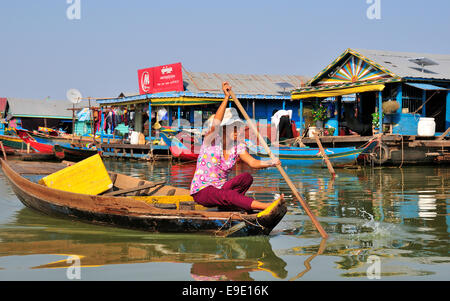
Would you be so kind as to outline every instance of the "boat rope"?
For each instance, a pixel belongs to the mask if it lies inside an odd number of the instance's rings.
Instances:
[[[380,133],[375,135],[365,143],[361,146],[358,148],[365,148],[374,141],[377,140],[380,142],[382,134]]]
[[[265,228],[260,224],[259,223],[257,217],[256,220],[256,224],[247,219],[243,217],[241,213],[231,213],[227,220],[225,222],[219,229],[214,232],[214,233],[216,237],[218,233],[221,232],[224,227],[229,223],[231,227],[231,221],[233,217],[233,216],[237,216],[245,222],[253,226],[262,228],[263,229]]]

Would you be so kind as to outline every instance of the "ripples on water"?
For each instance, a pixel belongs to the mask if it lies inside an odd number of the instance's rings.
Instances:
[[[289,201],[289,212],[269,237],[257,237],[228,239],[205,236],[156,234],[97,226],[44,216],[22,206],[1,174],[0,179],[0,279],[66,279],[67,255],[80,255],[82,266],[82,279],[127,280],[317,280],[367,279],[367,272],[374,258],[380,261],[380,279],[393,280],[448,280],[450,275],[448,235],[450,231],[449,208],[450,193],[449,189],[450,171],[449,167],[425,167],[337,169],[338,178],[331,182],[327,169],[288,168],[287,172],[330,236],[326,242],[322,240],[282,179],[276,169],[252,170],[239,165],[234,173],[249,171],[254,177],[254,182],[248,194],[260,200],[271,201],[276,193],[284,193]],[[109,160],[105,162],[108,169],[150,180],[166,180],[173,185],[188,188],[195,168],[195,164],[180,164],[133,162]]]

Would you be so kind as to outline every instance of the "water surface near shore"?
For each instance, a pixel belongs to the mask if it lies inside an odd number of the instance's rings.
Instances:
[[[299,204],[290,198],[291,192],[276,169],[254,170],[239,165],[233,173],[250,172],[255,181],[247,194],[263,201],[271,201],[276,193],[284,192],[289,202],[288,214],[268,237],[226,238],[189,234],[160,234],[98,226],[46,216],[24,207],[13,193],[3,174],[0,172],[0,280],[67,280],[68,257],[75,255],[81,259],[81,280],[367,280],[378,275],[383,280],[450,280],[449,234],[450,230],[450,167],[417,166],[350,169],[336,169],[338,177],[331,182],[327,169],[288,168],[287,172],[330,236],[327,241],[323,241]],[[148,163],[144,162],[105,160],[108,169],[145,179],[156,180],[166,179],[172,185],[188,188],[195,168],[195,164],[170,164],[166,162]]]

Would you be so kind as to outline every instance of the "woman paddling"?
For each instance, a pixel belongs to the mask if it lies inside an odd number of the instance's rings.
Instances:
[[[239,158],[251,167],[258,169],[276,166],[281,164],[279,160],[262,161],[254,159],[247,151],[245,145],[242,140],[238,142],[239,131],[243,129],[244,125],[237,112],[234,108],[226,108],[230,97],[231,86],[225,81],[221,86],[225,96],[215,115],[210,118],[211,124],[209,129],[205,135],[204,140],[199,153],[196,170],[192,180],[190,193],[196,202],[206,207],[239,208],[247,211],[256,210],[263,210],[270,206],[270,204],[261,202],[249,197],[245,196],[245,194],[253,182],[253,177],[248,173],[244,173],[228,180],[228,175],[236,163]],[[281,201],[285,197],[282,194]]]

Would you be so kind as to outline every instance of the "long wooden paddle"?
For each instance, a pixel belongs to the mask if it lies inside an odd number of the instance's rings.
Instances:
[[[336,174],[332,165],[327,155],[326,154],[324,149],[322,145],[319,137],[316,132],[313,132],[315,139],[320,151],[320,153],[324,159],[326,163],[328,169],[333,178],[337,175]]]
[[[0,146],[3,153],[4,160],[7,161],[6,152],[4,148],[3,142],[1,140],[0,142]]]
[[[295,186],[285,171],[281,166],[277,165],[276,167],[292,191],[294,195],[300,203],[307,214],[310,218],[317,229],[323,238],[327,238],[328,234],[325,231],[304,200],[300,195]],[[264,139],[258,131],[255,124],[250,118],[243,107],[238,99],[232,90],[228,90],[234,102],[241,112],[245,118],[249,125],[251,129],[258,138],[260,142],[272,160],[277,159],[271,151]]]

